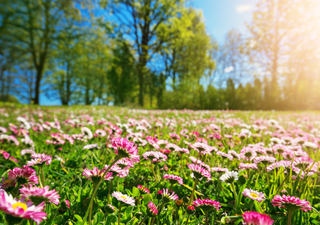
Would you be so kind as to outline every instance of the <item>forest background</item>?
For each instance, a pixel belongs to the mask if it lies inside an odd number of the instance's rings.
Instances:
[[[252,20],[246,24],[246,32],[241,33],[234,29],[229,31],[222,42],[209,35],[201,11],[194,8],[191,1],[184,0],[0,0],[0,101],[39,104],[41,94],[53,101],[59,99],[62,105],[85,104],[112,105],[161,109],[187,109],[294,110],[320,110],[320,0],[260,0],[252,15]]]

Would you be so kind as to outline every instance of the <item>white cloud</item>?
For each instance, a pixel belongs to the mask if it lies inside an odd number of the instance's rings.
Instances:
[[[254,7],[254,5],[253,5],[247,4],[249,5],[240,5],[236,6],[236,11],[239,13],[241,13],[252,10]]]

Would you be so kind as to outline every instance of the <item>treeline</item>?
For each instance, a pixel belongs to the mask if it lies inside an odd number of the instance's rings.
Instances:
[[[261,0],[254,13],[252,21],[247,24],[247,31],[244,35],[233,29],[227,33],[224,41],[220,43],[207,33],[201,11],[192,8],[188,0],[101,0],[97,1],[83,0],[0,0],[0,101],[18,100],[29,103],[40,104],[40,95],[45,95],[52,100],[60,99],[62,105],[81,104],[119,105],[133,107],[166,108],[215,109],[320,109],[320,45],[318,41],[320,37],[319,15],[317,14],[318,2],[311,0]]]

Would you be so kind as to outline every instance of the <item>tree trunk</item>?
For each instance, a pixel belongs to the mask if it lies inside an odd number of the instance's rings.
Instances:
[[[138,68],[139,85],[139,103],[142,108],[144,105],[144,77],[143,70],[142,68],[144,67],[139,67],[141,68]]]
[[[39,105],[40,103],[40,83],[42,78],[43,68],[36,68],[37,70],[36,82],[35,89],[35,93],[34,104]]]

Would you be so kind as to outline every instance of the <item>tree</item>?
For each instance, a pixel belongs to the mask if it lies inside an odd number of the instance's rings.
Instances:
[[[136,64],[137,74],[139,82],[139,103],[142,107],[144,104],[145,78],[147,71],[147,65],[155,54],[160,50],[165,40],[161,41],[157,38],[159,26],[165,23],[171,18],[176,16],[179,8],[185,0],[143,0],[139,1],[133,0],[111,0],[101,2],[102,7],[109,9],[120,23],[119,27],[124,35],[130,40],[134,40],[133,48],[137,55],[138,55]]]
[[[111,63],[110,69],[107,73],[108,86],[109,91],[112,95],[114,100],[114,105],[122,105],[126,102],[131,101],[137,88],[137,84],[135,74],[135,62],[132,54],[126,41],[121,41],[116,47],[113,51],[113,57]]]
[[[41,83],[48,59],[53,48],[55,41],[59,39],[59,32],[64,25],[65,18],[75,16],[76,18],[78,12],[75,6],[75,1],[69,0],[21,0],[16,3],[15,7],[15,11],[6,23],[10,31],[9,36],[14,40],[18,42],[22,53],[26,53],[30,54],[33,62],[36,73],[35,91],[34,98],[34,103],[39,105],[40,87]]]
[[[266,84],[267,87],[264,94],[267,105],[265,106],[274,108],[280,106],[274,103],[280,95],[279,76],[282,76],[289,68],[289,60],[306,35],[311,33],[315,26],[309,26],[315,24],[310,12],[312,9],[312,5],[316,2],[307,0],[262,0],[257,4],[257,9],[253,15],[253,20],[250,25],[247,26],[251,36],[248,42],[251,47],[250,53],[253,54],[252,63],[260,65],[256,70],[262,70],[266,76],[270,76],[270,85]]]

